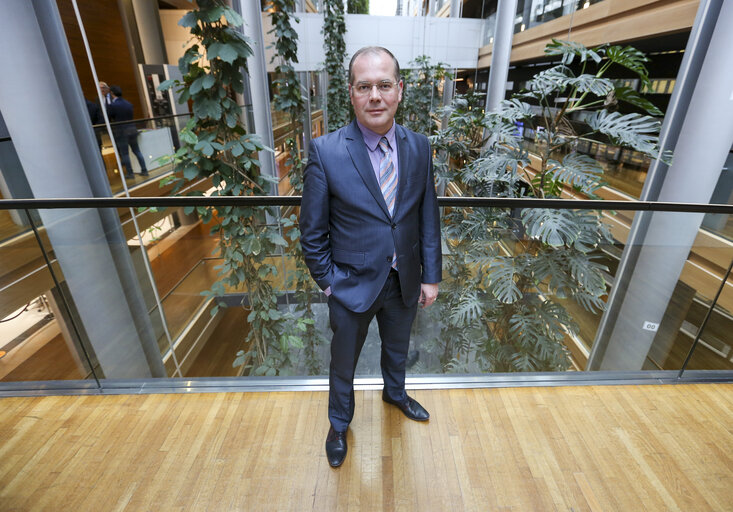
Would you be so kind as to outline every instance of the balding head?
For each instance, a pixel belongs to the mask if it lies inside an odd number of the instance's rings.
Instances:
[[[384,54],[390,57],[394,64],[394,76],[395,82],[400,82],[400,69],[398,61],[390,51],[385,48],[376,46],[369,46],[367,47],[363,47],[353,54],[349,64],[349,84],[353,84],[354,77],[353,74],[353,65],[357,58],[366,54]]]

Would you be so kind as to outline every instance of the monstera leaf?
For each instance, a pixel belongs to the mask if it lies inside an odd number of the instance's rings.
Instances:
[[[569,86],[577,88],[577,91],[582,93],[589,92],[598,96],[607,96],[614,89],[613,84],[609,79],[599,78],[594,75],[587,74],[583,74],[575,78],[569,78],[564,82]]]
[[[537,282],[545,282],[548,290],[553,294],[563,298],[568,296],[575,287],[575,285],[568,271],[565,254],[567,251],[561,248],[554,250],[541,252],[538,256],[531,264],[531,270],[534,277]]]
[[[659,132],[661,122],[651,117],[635,113],[623,115],[617,112],[610,113],[604,110],[594,112],[585,120],[591,128],[607,135],[613,140],[621,144],[654,156],[659,155],[657,146],[658,138],[655,134]]]
[[[457,306],[451,313],[451,320],[460,325],[469,325],[475,323],[481,316],[484,310],[482,302],[475,290],[471,290],[462,294]]]
[[[578,186],[584,193],[593,193],[601,184],[601,177],[603,170],[596,160],[584,154],[575,152],[567,155],[563,158],[562,163],[552,159],[548,160],[547,167],[549,173],[552,178],[563,182],[572,186]]]
[[[618,100],[623,101],[635,106],[643,109],[651,115],[654,116],[662,116],[663,112],[631,87],[619,87],[614,89],[613,96]]]
[[[649,86],[648,72],[645,65],[649,60],[642,52],[630,46],[623,47],[618,45],[606,47],[604,52],[607,59],[612,62],[620,65],[636,73],[641,79],[643,84]]]
[[[529,164],[528,154],[517,149],[502,151],[497,151],[487,154],[485,157],[475,160],[461,170],[461,176],[464,181],[469,184],[479,183],[488,184],[495,182],[503,182],[509,184],[514,184],[519,179],[518,172],[519,168]]]
[[[513,259],[509,258],[498,257],[489,265],[487,277],[491,284],[491,288],[494,295],[501,302],[507,304],[514,303],[522,297],[522,293],[515,281],[515,275],[520,274]]]
[[[555,92],[562,92],[567,87],[566,83],[570,75],[570,69],[563,65],[558,65],[538,73],[533,79],[528,82],[528,88],[532,96],[539,98],[545,97]]]
[[[575,218],[575,213],[570,210],[561,210],[541,209],[524,209],[522,212],[522,219],[529,236],[538,239],[551,246],[572,245],[579,236],[579,230]]]
[[[501,101],[498,113],[501,118],[512,123],[521,120],[530,118],[534,115],[532,106],[515,98],[508,100],[503,100]]]
[[[582,44],[574,42],[555,39],[553,38],[551,43],[546,46],[545,51],[545,55],[561,55],[563,65],[570,65],[577,56],[582,63],[591,58],[597,63],[601,62],[602,58],[600,54],[592,49],[588,49]]]

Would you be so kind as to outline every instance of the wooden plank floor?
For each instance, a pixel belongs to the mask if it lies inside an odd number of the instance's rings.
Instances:
[[[342,468],[329,468],[324,453],[327,400],[326,392],[240,393],[14,398],[0,399],[0,509],[4,511],[29,510],[75,511],[280,510],[561,511],[636,511],[640,510],[733,511],[733,384],[482,389],[470,390],[423,390],[411,392],[433,413],[429,423],[414,423],[380,400],[380,391],[357,392],[356,414],[348,435],[349,454]]]

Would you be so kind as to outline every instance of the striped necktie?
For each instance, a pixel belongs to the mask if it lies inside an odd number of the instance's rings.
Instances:
[[[379,167],[379,178],[380,188],[391,216],[393,215],[397,188],[397,179],[387,139],[383,136],[379,142],[379,147],[383,153]]]
[[[394,210],[397,187],[397,178],[387,139],[383,136],[379,142],[378,146],[383,152],[379,167],[379,178],[380,188],[385,200],[390,216],[393,216]],[[392,259],[391,266],[396,269],[396,250]]]

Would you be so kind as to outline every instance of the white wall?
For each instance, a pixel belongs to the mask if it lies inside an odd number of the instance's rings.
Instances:
[[[455,18],[375,16],[350,14],[346,16],[346,52],[345,67],[353,52],[364,46],[383,46],[393,52],[403,68],[407,68],[409,63],[419,56],[428,55],[433,63],[442,62],[450,68],[476,68],[484,20]],[[299,37],[297,72],[321,69],[324,61],[323,38],[321,31],[324,15],[311,13],[296,13],[301,22],[294,25]],[[171,64],[176,64],[190,44],[188,31],[177,25],[186,10],[160,10],[161,23],[165,40],[166,50]],[[262,13],[262,22],[265,41],[265,53],[269,71],[273,71],[277,63],[270,63],[275,50],[271,46],[274,40],[273,34],[266,34],[272,28],[268,14]],[[245,34],[253,39],[251,31],[245,21]]]
[[[346,16],[346,66],[353,52],[364,46],[384,46],[394,53],[402,68],[407,68],[409,63],[419,56],[428,55],[433,63],[442,62],[450,68],[476,68],[484,20],[455,18],[378,16],[350,14]],[[320,32],[323,22],[323,14],[297,13],[300,23],[295,25],[299,38],[298,56],[299,62],[294,68],[299,71],[316,70],[322,68],[324,60],[323,36]],[[266,33],[271,29],[270,16],[263,12],[263,30],[265,34],[266,57],[268,61],[268,71],[273,71],[276,63],[269,64],[275,48],[266,48],[273,43],[273,35]]]

